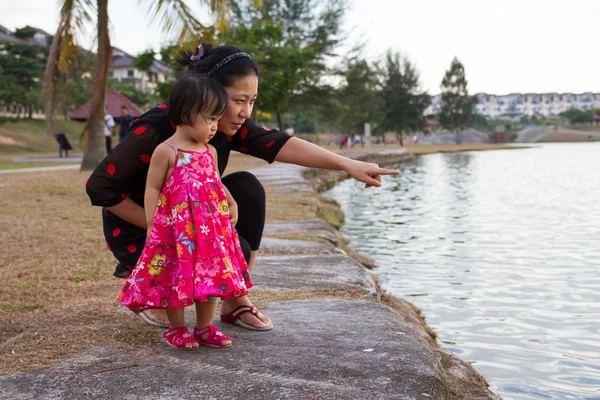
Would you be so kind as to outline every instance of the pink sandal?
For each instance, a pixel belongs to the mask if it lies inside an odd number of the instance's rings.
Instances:
[[[195,350],[199,347],[186,347],[188,343],[199,343],[190,333],[187,327],[183,326],[178,328],[169,328],[163,335],[167,343],[171,346],[178,349],[191,351]]]
[[[256,318],[259,318],[258,314],[258,310],[252,305],[242,305],[234,310],[230,313],[226,314],[222,313],[220,315],[221,321],[228,323],[235,324],[249,330],[266,331],[273,329],[273,324],[271,324],[262,328],[258,328],[248,324],[244,323],[240,318],[240,316],[246,313],[250,313],[256,316]]]
[[[223,348],[231,347],[232,343],[231,338],[224,334],[214,325],[209,326],[204,328],[195,327],[193,337],[197,340],[199,344],[207,345],[212,347]],[[229,343],[225,344],[226,341],[229,341]]]

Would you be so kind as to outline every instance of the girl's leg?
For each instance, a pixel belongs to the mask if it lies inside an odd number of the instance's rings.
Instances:
[[[266,209],[266,195],[262,185],[255,176],[248,172],[237,172],[227,176],[222,179],[223,184],[228,188],[238,205],[239,215],[238,222],[236,226],[250,273],[254,266],[264,228]],[[239,318],[245,323],[260,329],[271,325],[271,319],[260,312],[258,318],[250,313],[245,313]],[[226,314],[230,313],[237,308],[244,305],[253,305],[247,295],[234,300],[223,301],[221,307],[221,313]]]
[[[166,310],[166,314],[167,314],[170,326],[175,329],[180,327],[185,326],[184,312],[184,308],[182,307],[178,307],[180,308],[167,308]]]
[[[230,338],[222,334],[216,327],[212,326],[216,312],[218,298],[210,298],[208,303],[195,302],[196,308],[196,326],[194,329],[194,336],[200,343],[216,347],[228,347],[232,345],[232,342]]]
[[[180,307],[178,308],[167,308],[166,311],[171,328],[165,335],[165,337],[169,343],[173,346],[173,343],[169,340],[175,340],[169,335],[173,335],[172,330],[176,330],[179,328],[185,327],[184,308]],[[195,340],[185,343],[185,349],[194,349],[199,347],[199,344]],[[187,327],[185,331],[188,334],[187,332]]]
[[[209,301],[208,303],[204,303],[197,301],[195,302],[196,310],[196,327],[200,328],[204,328],[212,325],[214,321],[214,317],[216,313],[217,305],[217,301]]]

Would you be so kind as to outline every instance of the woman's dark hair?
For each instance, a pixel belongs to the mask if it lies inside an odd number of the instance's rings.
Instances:
[[[218,63],[227,57],[243,51],[233,46],[220,46],[214,47],[210,44],[203,44],[203,50],[204,54],[197,60],[192,60],[191,57],[194,53],[187,51],[180,51],[180,56],[177,63],[187,67],[189,71],[195,74],[206,74]],[[215,80],[225,87],[232,85],[235,80],[250,75],[259,76],[259,68],[257,63],[250,58],[236,58],[221,67],[212,77]]]
[[[226,91],[221,84],[205,75],[203,75],[186,72],[183,76],[178,79],[173,86],[170,93],[168,103],[169,104],[168,115],[171,122],[175,125],[186,125],[193,126],[198,114],[205,118],[210,118],[214,116],[220,116],[224,114],[227,106],[228,99]]]

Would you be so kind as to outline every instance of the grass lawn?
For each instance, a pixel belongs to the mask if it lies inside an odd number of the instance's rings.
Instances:
[[[10,120],[0,124],[0,154],[17,154],[40,153],[45,152],[57,157],[58,149],[57,142],[53,136],[49,137],[45,135],[45,121],[36,119],[28,120],[23,119],[19,120]],[[73,121],[57,121],[54,128],[55,132],[64,131],[75,150],[71,155],[79,154],[79,138],[83,129],[84,123]]]
[[[543,138],[540,142],[579,142],[600,141],[600,128],[594,129],[589,128],[586,130],[577,130],[565,128],[559,128]]]

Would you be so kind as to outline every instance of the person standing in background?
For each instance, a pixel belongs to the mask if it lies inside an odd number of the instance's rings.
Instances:
[[[121,116],[114,118],[114,122],[120,125],[119,130],[119,142],[123,141],[129,130],[134,119],[134,117],[129,114],[128,106],[122,104],[121,109]]]
[[[112,116],[106,110],[106,114],[104,118],[104,124],[105,124],[104,128],[106,143],[106,150],[107,154],[111,152],[112,146],[112,139],[113,129],[115,125],[115,122]]]

